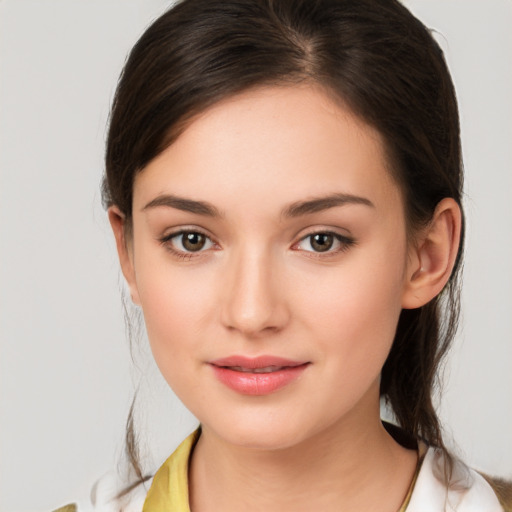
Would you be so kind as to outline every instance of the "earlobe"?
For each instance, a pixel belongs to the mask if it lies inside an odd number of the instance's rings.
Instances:
[[[420,307],[426,304],[440,293],[450,278],[456,259],[459,247],[462,218],[460,208],[453,198],[444,198],[437,206],[431,222],[420,235],[417,242],[410,252],[405,285],[402,300],[402,307],[406,309],[412,309]]]
[[[132,300],[135,304],[140,304],[133,261],[133,256],[130,244],[130,240],[127,239],[127,228],[125,215],[121,212],[117,206],[111,206],[108,210],[108,216],[116,242],[117,251],[120,263],[121,269],[129,287]]]

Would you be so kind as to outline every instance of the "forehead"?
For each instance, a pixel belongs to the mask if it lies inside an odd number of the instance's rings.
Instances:
[[[227,204],[234,198],[246,196],[246,204],[262,205],[272,202],[292,202],[307,195],[317,196],[335,192],[369,196],[376,202],[400,194],[388,167],[383,140],[379,133],[356,116],[340,102],[335,102],[319,88],[312,86],[269,87],[250,90],[216,104],[193,120],[175,142],[154,159],[136,178],[134,188],[134,210],[160,193],[170,193]]]

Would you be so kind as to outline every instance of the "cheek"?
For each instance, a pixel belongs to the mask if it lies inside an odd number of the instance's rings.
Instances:
[[[316,338],[328,365],[344,365],[346,372],[358,372],[363,368],[372,368],[379,373],[390,350],[401,310],[401,302],[405,261],[405,244],[401,247],[390,247],[386,250],[373,251],[369,248],[347,258],[342,265],[334,269],[322,269],[310,275],[304,274],[300,282],[300,289],[296,291],[297,308],[302,310],[302,316],[312,334]]]
[[[157,257],[140,258],[139,262],[145,262],[137,267],[137,285],[149,341],[154,358],[164,377],[173,388],[177,382],[190,375],[190,364],[200,364],[192,357],[200,351],[200,342],[205,336],[205,325],[211,317],[212,306],[215,302],[211,295],[212,287],[207,285],[204,272],[196,268],[177,268],[168,262],[165,255]],[[187,367],[189,373],[183,372]]]

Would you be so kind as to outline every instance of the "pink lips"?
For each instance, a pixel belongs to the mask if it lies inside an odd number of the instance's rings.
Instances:
[[[243,356],[232,356],[215,360],[209,362],[217,378],[224,384],[235,391],[248,395],[264,395],[277,391],[298,378],[309,365],[309,362],[295,361],[278,357],[266,355],[254,358],[250,358]]]

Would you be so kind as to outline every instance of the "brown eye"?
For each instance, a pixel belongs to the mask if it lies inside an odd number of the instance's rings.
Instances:
[[[205,247],[207,239],[203,234],[196,232],[186,232],[181,235],[181,242],[183,247],[186,251],[193,252],[199,251]]]
[[[183,231],[171,234],[161,239],[161,242],[171,250],[176,253],[181,254],[188,254],[202,252],[212,248],[216,245],[213,242],[209,237],[202,233],[197,231]]]
[[[329,233],[318,233],[310,236],[310,244],[312,249],[317,252],[325,252],[331,249],[334,243],[334,236]]]
[[[336,254],[347,250],[357,242],[353,238],[334,232],[325,231],[325,232],[320,231],[306,236],[299,241],[294,247],[299,250],[309,253],[315,253],[319,254],[323,253],[327,256]]]

